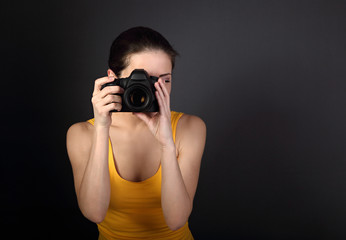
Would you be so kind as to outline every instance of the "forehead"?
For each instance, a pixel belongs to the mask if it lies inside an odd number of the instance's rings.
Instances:
[[[138,53],[132,54],[129,58],[129,64],[127,68],[128,72],[130,72],[135,69],[145,69],[148,73],[150,75],[155,76],[159,76],[163,74],[171,73],[172,71],[172,65],[170,57],[164,52],[160,50],[147,50],[149,51],[145,51]]]

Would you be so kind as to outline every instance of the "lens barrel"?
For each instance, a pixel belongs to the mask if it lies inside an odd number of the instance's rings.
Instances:
[[[137,84],[129,87],[124,93],[124,97],[123,99],[125,102],[130,111],[137,112],[144,112],[150,108],[153,100],[153,97],[151,91],[149,91],[149,89],[142,85]]]

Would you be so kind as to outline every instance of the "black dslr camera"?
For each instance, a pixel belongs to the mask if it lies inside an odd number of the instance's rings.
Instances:
[[[159,108],[157,100],[155,96],[155,90],[154,83],[158,81],[158,78],[153,76],[149,76],[147,72],[143,69],[135,69],[128,78],[124,78],[116,79],[112,82],[102,85],[101,89],[108,86],[119,86],[124,89],[124,93],[121,94],[122,98],[122,107],[121,112],[158,112]],[[112,110],[109,112],[117,112],[116,110]]]

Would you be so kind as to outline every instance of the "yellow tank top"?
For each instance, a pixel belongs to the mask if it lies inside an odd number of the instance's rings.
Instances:
[[[141,182],[134,182],[123,179],[118,173],[115,167],[111,142],[109,138],[109,168],[111,187],[111,195],[109,207],[105,219],[98,225],[99,235],[99,240],[127,239],[144,239],[191,240],[193,237],[188,226],[188,222],[181,228],[175,231],[170,230],[166,224],[164,218],[161,205],[161,164],[155,175]],[[183,114],[178,112],[171,111],[171,119],[173,138],[175,142],[176,127],[179,119]],[[94,118],[87,121],[94,125]]]

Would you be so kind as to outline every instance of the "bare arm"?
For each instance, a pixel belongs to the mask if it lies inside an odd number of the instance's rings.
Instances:
[[[193,206],[193,201],[197,186],[199,175],[201,160],[204,148],[206,135],[206,128],[204,123],[200,118],[193,116],[183,115],[178,124],[177,135],[179,158],[179,163],[176,157],[175,147],[171,148],[163,149],[162,154],[162,207],[166,221],[172,230],[178,229],[184,225],[190,216]]]
[[[161,161],[162,174],[161,193],[161,203],[165,220],[170,229],[177,230],[185,224],[189,217],[192,210],[193,202],[198,180],[201,160],[204,149],[206,134],[206,127],[203,121],[198,117],[187,115],[183,115],[178,123],[176,140],[178,140],[179,164],[176,155],[176,146],[173,141],[171,123],[170,96],[161,78],[155,84],[156,92],[155,92],[160,109],[159,113],[150,114],[140,113],[135,114],[144,121],[161,145],[162,152]]]
[[[108,166],[108,129],[98,130],[87,130],[86,123],[79,123],[71,126],[67,133],[67,149],[73,171],[76,195],[80,209],[84,216],[90,220],[97,223],[101,222],[105,217],[108,207],[110,199],[110,182]]]
[[[114,109],[121,110],[121,97],[113,94],[124,91],[118,87],[107,87],[101,90],[102,84],[115,80],[111,78],[104,77],[96,80],[92,100],[95,119],[95,123],[93,127],[88,123],[78,123],[71,126],[68,131],[66,141],[69,158],[72,166],[76,193],[78,202],[80,209],[85,217],[94,222],[99,223],[103,220],[107,212],[110,200],[110,180],[108,164],[109,136],[109,128],[111,123],[110,110]]]

